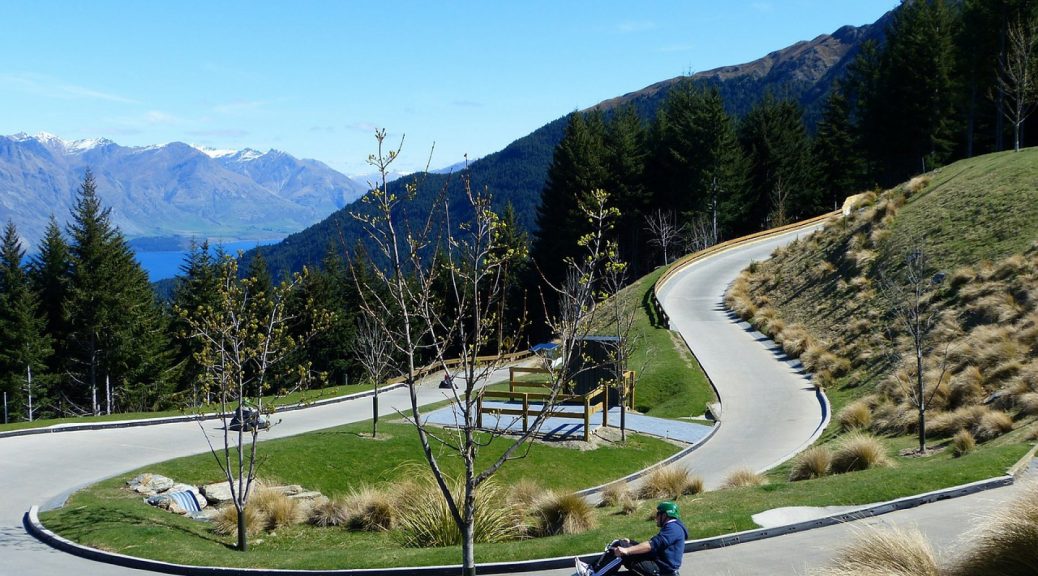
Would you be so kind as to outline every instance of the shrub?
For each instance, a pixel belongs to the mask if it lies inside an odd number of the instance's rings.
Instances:
[[[833,562],[833,566],[820,572],[819,576],[939,576],[940,573],[934,553],[924,536],[916,530],[905,531],[897,529],[881,530],[870,529],[854,543],[839,552]]]
[[[1013,426],[1013,420],[1007,413],[995,410],[987,410],[981,417],[979,421],[972,427],[972,432],[977,441],[983,442],[988,441],[1011,431]]]
[[[625,481],[620,481],[607,485],[602,491],[602,505],[607,506],[612,506],[619,505],[626,498],[628,499],[632,498],[631,490]]]
[[[845,437],[840,443],[833,455],[831,468],[834,473],[843,473],[862,470],[877,467],[889,466],[890,462],[886,455],[886,449],[882,442],[873,436],[860,432],[853,432]]]
[[[868,429],[872,422],[872,412],[867,401],[859,400],[845,406],[839,413],[837,418],[842,430],[847,431]]]
[[[236,508],[232,505],[228,505],[221,508],[212,521],[213,530],[218,534],[231,536],[236,538],[238,533],[237,514]],[[263,531],[266,525],[266,519],[260,511],[254,506],[250,504],[245,507],[244,512],[246,532],[247,535],[256,535]]]
[[[349,514],[347,525],[350,529],[366,531],[382,531],[391,529],[394,525],[397,507],[392,495],[375,487],[367,486],[351,488],[345,498]]]
[[[595,515],[592,507],[582,496],[570,493],[566,494],[560,494],[550,490],[541,497],[536,503],[533,511],[534,525],[534,533],[540,536],[583,533],[595,526]]]
[[[814,446],[800,453],[795,459],[792,466],[789,477],[789,481],[797,481],[823,477],[829,474],[832,460],[832,453],[826,446]]]
[[[315,526],[321,527],[344,526],[348,524],[350,515],[348,506],[345,500],[341,497],[330,499],[323,499],[314,504],[310,511],[308,522]]]
[[[259,501],[255,504],[266,519],[266,530],[275,530],[283,527],[295,525],[303,521],[297,501],[280,492],[273,490],[261,490],[256,495]]]
[[[687,469],[675,466],[666,466],[654,469],[645,478],[639,491],[640,497],[644,499],[663,498],[674,499],[686,494],[695,494],[703,491],[703,482],[700,477],[691,475]]]
[[[434,547],[458,545],[461,541],[461,535],[439,487],[428,476],[408,484],[409,497],[398,501],[397,530],[390,532],[404,547]],[[519,517],[513,508],[503,504],[504,496],[499,484],[491,480],[483,483],[476,492],[474,538],[479,543],[500,542],[516,538],[522,533]],[[456,501],[460,501],[463,488],[461,482],[451,482],[451,490]]]
[[[792,324],[785,327],[781,334],[777,335],[777,341],[782,347],[784,352],[791,357],[797,358],[801,356],[811,343],[809,335],[804,327],[798,324]]]
[[[972,545],[956,562],[950,574],[957,576],[996,574],[1007,576],[1018,576],[1038,574],[1038,533],[1038,485],[1031,483],[1025,487],[1022,494],[1010,505],[999,508],[971,534]]]
[[[523,478],[511,486],[506,500],[509,505],[521,509],[529,509],[544,491],[544,489],[537,482],[527,478]],[[605,489],[603,492],[603,498],[605,498]]]
[[[768,483],[765,477],[748,468],[741,468],[735,470],[728,474],[723,484],[723,488],[734,488],[752,486],[760,486]]]
[[[952,454],[956,457],[960,457],[972,451],[976,447],[976,442],[972,434],[967,430],[961,430],[952,438]]]
[[[1021,415],[1031,416],[1038,415],[1038,392],[1028,392],[1017,397],[1016,403]]]

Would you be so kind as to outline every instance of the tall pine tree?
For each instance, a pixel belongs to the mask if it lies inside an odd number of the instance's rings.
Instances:
[[[45,323],[38,310],[38,300],[30,286],[22,264],[25,253],[15,225],[9,220],[4,230],[0,251],[0,390],[6,393],[8,413],[8,419],[34,420],[43,405],[49,402],[49,379],[45,362],[52,352],[50,341],[45,332]]]

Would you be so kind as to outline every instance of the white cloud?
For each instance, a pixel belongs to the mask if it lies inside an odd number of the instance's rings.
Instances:
[[[617,25],[616,30],[621,33],[624,34],[644,32],[653,30],[657,28],[657,23],[650,21],[625,21]]]
[[[66,83],[49,76],[38,74],[0,74],[0,86],[4,86],[30,94],[64,100],[98,100],[128,104],[140,104],[136,100],[119,95],[79,85]]]

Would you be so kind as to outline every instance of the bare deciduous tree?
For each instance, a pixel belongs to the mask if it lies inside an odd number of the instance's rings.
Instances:
[[[503,276],[508,264],[524,256],[521,247],[503,245],[506,234],[504,221],[492,210],[490,196],[473,190],[466,178],[464,212],[470,214],[465,221],[456,221],[444,194],[424,221],[413,227],[398,217],[416,195],[420,182],[409,183],[404,195],[395,195],[387,189],[387,175],[401,148],[385,150],[386,132],[376,131],[377,153],[369,157],[381,180],[364,199],[365,209],[352,214],[364,227],[376,253],[385,264],[372,270],[371,279],[358,286],[364,314],[383,327],[399,358],[410,399],[409,419],[417,431],[422,451],[461,536],[463,575],[475,574],[475,506],[477,490],[508,461],[523,456],[548,415],[542,410],[523,433],[505,438],[503,429],[481,431],[477,428],[480,387],[505,361],[504,350],[491,344],[519,340],[499,337],[497,317],[503,292]],[[422,377],[423,358],[430,358],[447,369],[447,354],[457,355],[456,379],[465,381],[463,387],[450,389],[455,413],[455,428],[446,431],[425,425],[416,393]],[[579,312],[553,324],[562,329],[563,348],[571,351],[575,324],[584,327],[598,272],[597,266],[574,275],[577,282],[572,301],[581,303]],[[460,494],[453,491],[433,448],[435,442],[447,447],[463,462]],[[476,461],[480,449],[496,441],[509,442],[502,454],[479,470]],[[446,313],[433,288],[446,287],[452,309]],[[561,373],[554,381],[545,406],[555,403],[562,379]],[[602,251],[602,236],[581,239],[590,250]],[[434,266],[437,249],[447,263]],[[498,354],[485,356],[493,346]]]
[[[944,349],[941,358],[941,372],[929,395],[926,394],[925,378],[925,363],[939,360],[933,356],[939,354],[932,334],[942,321],[942,311],[934,301],[935,291],[945,276],[941,273],[936,273],[930,268],[927,256],[921,249],[915,248],[906,255],[904,268],[900,275],[881,273],[882,282],[891,315],[897,324],[891,327],[892,352],[899,362],[900,357],[897,334],[904,334],[909,341],[915,362],[914,383],[898,377],[899,382],[918,413],[918,439],[920,452],[926,451],[926,410],[938,390],[947,370],[948,348]]]
[[[1034,110],[1038,94],[1038,59],[1035,54],[1038,50],[1038,24],[1032,20],[1026,20],[1021,17],[1009,25],[1007,38],[1008,44],[999,64],[997,80],[999,89],[1010,100],[1010,106],[1002,108],[1004,115],[1014,126],[1014,149],[1019,152],[1021,143],[1021,132],[1023,124]]]
[[[372,438],[377,437],[379,391],[389,375],[393,373],[392,362],[392,345],[390,338],[382,323],[376,321],[367,314],[358,315],[356,336],[352,346],[352,352],[374,384],[372,428]]]
[[[683,250],[687,253],[693,253],[707,248],[717,243],[710,220],[707,215],[700,213],[695,213],[691,219],[684,223],[681,229],[681,245]]]
[[[245,524],[245,510],[257,472],[257,437],[262,427],[260,416],[271,411],[264,403],[264,393],[269,390],[274,371],[298,344],[288,331],[290,319],[285,312],[286,297],[299,280],[274,287],[269,294],[257,289],[253,278],[239,279],[237,261],[226,255],[219,266],[220,281],[215,305],[205,305],[196,310],[177,310],[189,327],[188,336],[200,340],[201,346],[194,356],[200,367],[201,385],[206,395],[217,398],[223,426],[222,446],[216,447],[207,433],[206,438],[216,462],[221,468],[228,483],[237,515],[237,548],[247,552],[248,546]],[[300,365],[291,370],[282,370],[280,374],[296,378],[295,387],[303,386],[310,377],[309,366]],[[326,324],[327,318],[316,312],[314,325],[304,338]],[[234,431],[231,424],[231,413],[237,415],[239,424]]]
[[[670,249],[679,241],[681,229],[678,225],[675,213],[670,211],[657,210],[645,216],[646,229],[650,234],[649,244],[661,248],[663,256],[663,265],[670,264]]]

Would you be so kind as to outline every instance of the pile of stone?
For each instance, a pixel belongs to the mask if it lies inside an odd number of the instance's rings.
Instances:
[[[146,503],[177,514],[186,515],[199,520],[208,520],[217,515],[221,507],[232,504],[233,499],[229,485],[226,481],[209,484],[198,487],[177,482],[159,474],[143,473],[126,482],[130,489],[145,496]],[[264,489],[277,491],[293,499],[309,504],[324,497],[320,492],[306,490],[298,485],[286,485],[282,486],[265,486]]]

